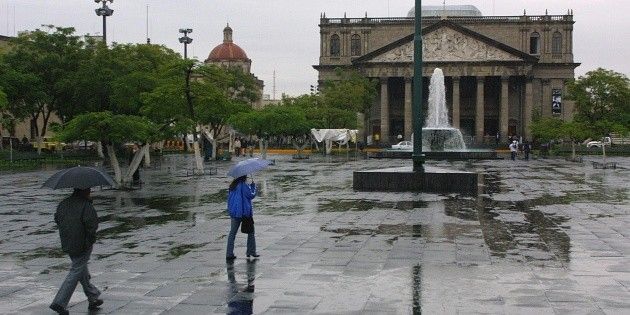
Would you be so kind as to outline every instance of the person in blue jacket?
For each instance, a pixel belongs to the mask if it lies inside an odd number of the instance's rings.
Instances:
[[[256,195],[256,186],[254,182],[250,184],[246,184],[247,176],[242,176],[233,180],[229,187],[228,199],[227,201],[229,214],[231,218],[231,227],[227,243],[226,260],[232,260],[236,258],[234,254],[234,241],[242,220],[243,216],[253,217],[252,199],[254,199]],[[247,240],[247,247],[246,254],[248,258],[251,256],[255,258],[260,256],[256,251],[255,235],[253,231],[252,233],[248,233]]]

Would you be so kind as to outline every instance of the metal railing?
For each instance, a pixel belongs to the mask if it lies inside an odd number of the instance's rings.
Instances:
[[[573,21],[573,15],[545,15],[535,16],[524,15],[520,16],[482,16],[478,17],[464,16],[450,16],[445,18],[448,20],[462,22],[510,22],[514,23],[521,22],[539,22],[550,21],[554,22]],[[328,18],[324,17],[320,19],[320,24],[324,25],[327,24],[413,24],[415,20],[413,17],[391,17],[359,18]],[[423,21],[428,23],[437,22],[442,19],[442,17],[432,16],[430,17],[423,17]]]

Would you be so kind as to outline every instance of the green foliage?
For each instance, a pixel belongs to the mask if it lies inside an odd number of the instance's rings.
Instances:
[[[169,63],[161,73],[156,87],[153,91],[143,94],[143,104],[142,113],[164,126],[168,125],[173,132],[183,132],[191,130],[197,125],[209,125],[214,131],[218,135],[230,117],[242,112],[246,112],[251,109],[250,102],[256,99],[257,91],[254,80],[251,75],[242,73],[240,69],[226,69],[212,65],[200,64],[194,60],[180,60]]]
[[[376,83],[355,72],[343,72],[337,69],[338,80],[332,80],[324,82],[320,93],[316,96],[316,100],[309,108],[308,115],[309,119],[314,121],[317,128],[327,128],[331,129],[344,128],[354,129],[357,125],[356,112],[368,113],[371,105],[376,94]]]
[[[10,110],[13,116],[18,119],[28,117],[34,120],[42,116],[45,123],[41,128],[41,135],[45,134],[47,121],[52,112],[64,107],[72,99],[72,92],[75,87],[72,80],[73,74],[85,58],[83,51],[84,44],[79,37],[74,35],[74,29],[57,27],[49,25],[43,30],[39,29],[22,34],[12,41],[11,49],[3,56],[3,64],[0,68],[0,85],[4,88],[11,106]]]
[[[249,134],[255,134],[261,136],[289,136],[298,137],[307,135],[312,127],[311,122],[308,121],[305,111],[300,107],[289,105],[279,105],[277,106],[269,106],[262,109],[249,112],[244,112],[234,116],[230,121],[233,127],[242,132]]]
[[[569,98],[575,101],[577,110],[575,119],[586,124],[594,135],[603,135],[616,130],[621,131],[627,130],[630,126],[630,88],[630,80],[623,74],[601,68],[589,72],[575,81],[570,83],[568,87],[569,91]]]
[[[94,112],[78,115],[65,125],[57,136],[57,138],[63,141],[70,142],[78,140],[103,141],[118,144],[134,141],[139,142],[143,142],[154,139],[157,133],[157,126],[152,122],[144,117],[128,115],[117,115],[108,111],[103,112]]]
[[[578,142],[583,140],[590,136],[590,131],[582,122],[565,122],[558,118],[542,118],[532,123],[532,135],[539,141],[544,142],[548,142],[552,140],[564,140],[572,142]]]

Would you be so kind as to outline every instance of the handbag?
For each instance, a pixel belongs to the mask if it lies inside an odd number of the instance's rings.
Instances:
[[[243,216],[241,220],[241,232],[247,234],[254,233],[254,222],[253,217],[249,217]]]

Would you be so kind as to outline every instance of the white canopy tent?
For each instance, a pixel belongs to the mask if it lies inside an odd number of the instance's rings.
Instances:
[[[319,143],[324,142],[326,150],[326,154],[330,154],[332,150],[332,143],[334,142],[338,143],[339,146],[344,145],[349,146],[349,142],[351,141],[356,143],[357,141],[358,130],[346,129],[311,129],[311,133],[314,139]]]

